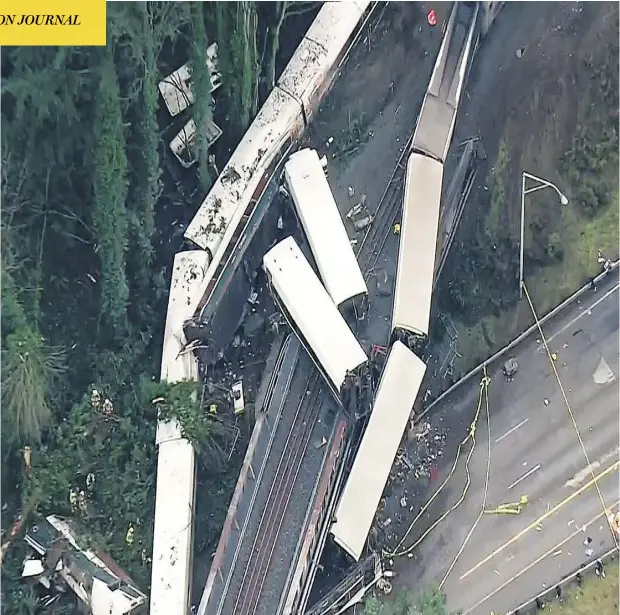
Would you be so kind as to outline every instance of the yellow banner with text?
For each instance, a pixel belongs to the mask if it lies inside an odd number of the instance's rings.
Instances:
[[[0,46],[106,46],[106,0],[1,0],[0,5]]]

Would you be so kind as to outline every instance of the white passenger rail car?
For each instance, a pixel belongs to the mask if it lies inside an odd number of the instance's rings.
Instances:
[[[351,2],[331,2],[325,3],[283,72],[278,82],[202,204],[185,232],[185,237],[203,249],[208,250],[212,260],[221,243],[227,246],[238,225],[243,223],[247,209],[257,202],[280,156],[285,154],[307,125],[314,109],[328,90],[376,4],[367,0],[355,0]]]
[[[356,561],[360,559],[391,469],[408,422],[426,370],[426,364],[403,344],[397,340],[391,347],[379,384],[372,412],[335,513],[336,520],[331,529],[334,540]]]
[[[399,339],[411,348],[419,348],[428,336],[429,330],[437,238],[442,186],[443,163],[414,151],[409,158],[407,166],[398,258],[391,327],[393,339]]]
[[[333,302],[345,313],[354,310],[358,317],[363,315],[367,298],[368,290],[365,282],[318,154],[316,150],[305,148],[293,154],[286,163],[284,169],[285,182],[295,207],[296,212],[307,238],[322,281]]]
[[[360,344],[324,288],[308,261],[293,238],[287,237],[272,248],[263,258],[263,265],[273,295],[288,322],[327,381],[336,399],[352,417],[365,412],[358,401],[360,394],[369,384],[370,372],[368,359]]]

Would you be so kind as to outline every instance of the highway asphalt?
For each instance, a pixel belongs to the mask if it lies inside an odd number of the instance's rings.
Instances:
[[[461,504],[415,548],[412,555],[396,558],[395,569],[399,574],[398,584],[417,592],[441,581],[451,568],[444,585],[450,610],[477,615],[508,611],[614,546],[614,539],[605,517],[605,508],[617,509],[620,500],[618,478],[619,411],[618,276],[614,277],[543,328],[551,352],[557,353],[555,365],[567,399],[563,395],[539,335],[535,335],[514,350],[520,369],[511,383],[506,381],[498,364],[491,369],[488,393],[490,420],[487,424],[484,396],[475,436],[476,442],[469,465],[471,483]],[[444,401],[430,421],[432,425],[451,423],[451,445],[444,450],[438,475],[423,494],[418,492],[412,516],[445,479],[453,462],[456,444],[466,436],[467,426],[476,412],[480,381],[467,384]],[[465,458],[470,447],[467,442],[453,476],[429,510],[414,527],[403,548],[415,542],[435,520],[458,501],[466,484]],[[489,451],[488,425],[490,429],[490,467],[485,509],[517,501],[526,494],[529,502],[519,515],[483,514],[468,538],[483,506]],[[403,520],[397,531],[401,537],[407,525]]]

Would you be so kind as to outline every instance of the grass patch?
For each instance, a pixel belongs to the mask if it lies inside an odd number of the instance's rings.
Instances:
[[[617,615],[619,604],[619,595],[620,587],[618,562],[606,567],[606,578],[602,579],[594,575],[588,576],[584,581],[581,588],[574,587],[566,593],[563,603],[552,603],[544,610],[549,615]]]
[[[592,276],[600,273],[601,267],[597,260],[598,250],[613,260],[619,257],[620,214],[619,203],[620,195],[617,191],[604,211],[593,219],[584,219],[575,208],[561,208],[561,222],[557,240],[560,246],[566,246],[562,260],[537,269],[528,276],[527,266],[525,272],[525,280],[539,318],[543,316],[578,289]],[[454,374],[461,374],[490,356],[533,322],[528,306],[524,303],[509,308],[498,315],[488,314],[469,325],[455,318],[453,322],[458,332],[457,350],[461,356],[454,363]],[[519,284],[515,278],[515,290]]]
[[[600,272],[601,268],[597,261],[597,254],[600,249],[606,257],[613,259],[618,258],[619,230],[620,221],[619,208],[619,195],[617,191],[604,211],[595,218],[585,220],[579,216],[574,208],[563,208],[560,240],[562,245],[567,246],[562,261],[542,268],[527,282],[539,314],[543,314],[547,312],[582,285],[587,278]]]

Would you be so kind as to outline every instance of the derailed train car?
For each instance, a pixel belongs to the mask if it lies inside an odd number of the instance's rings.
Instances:
[[[444,162],[451,143],[459,105],[474,53],[478,32],[479,6],[474,1],[454,4],[418,119],[407,164],[397,269],[392,316],[392,339],[399,339],[415,352],[421,353],[428,337],[436,260],[437,237],[440,217]]]
[[[444,163],[452,138],[458,107],[475,47],[479,10],[478,3],[464,2],[454,4],[417,123],[407,164],[391,327],[391,344],[378,388],[372,412],[335,513],[336,519],[330,530],[335,541],[356,561],[361,557],[400,442],[418,396],[427,367],[422,359],[429,332],[443,176]]]
[[[442,186],[443,164],[433,158],[415,152],[410,155],[407,165],[404,195],[404,200],[392,318],[392,328],[394,339],[399,339],[411,348],[419,348],[428,336],[429,330],[439,215]]]
[[[347,233],[346,229],[316,150],[305,148],[293,154],[284,165],[285,181],[297,214],[307,238],[322,281],[329,295],[343,313],[354,312],[359,317],[364,313],[368,294],[368,290]]]
[[[360,559],[403,434],[410,416],[426,370],[426,364],[403,344],[397,340],[391,347],[379,384],[372,412],[335,513],[335,521],[330,530],[334,539],[356,562]]]
[[[287,237],[271,249],[262,259],[270,288],[285,317],[327,382],[336,399],[350,416],[357,417],[366,413],[363,400],[367,398],[366,391],[370,389],[370,369],[368,357],[325,289],[303,253],[292,237]]]

